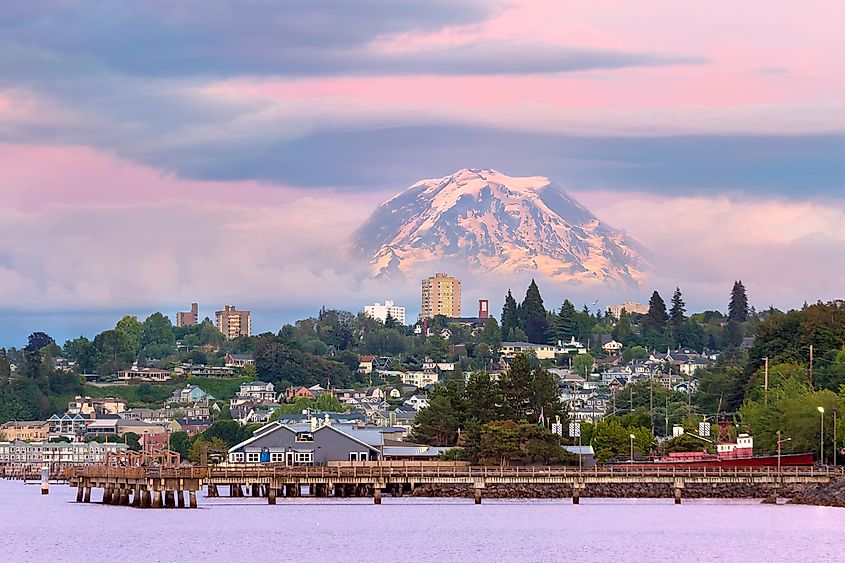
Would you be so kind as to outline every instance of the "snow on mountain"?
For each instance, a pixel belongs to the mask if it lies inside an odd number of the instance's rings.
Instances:
[[[491,169],[463,169],[448,177],[422,180],[378,207],[352,237],[352,255],[367,260],[373,276],[413,275],[428,263],[449,261],[468,266],[475,272],[503,275],[533,270],[559,281],[636,286],[642,278],[646,264],[640,253],[640,245],[626,234],[604,223],[547,177],[511,177]]]

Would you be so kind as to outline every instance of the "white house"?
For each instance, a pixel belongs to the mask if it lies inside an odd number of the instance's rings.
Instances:
[[[429,402],[427,396],[414,395],[410,397],[410,398],[403,402],[403,406],[410,407],[418,411],[429,406]]]
[[[610,354],[617,354],[623,349],[623,345],[621,343],[614,340],[611,340],[603,345],[602,344],[602,349],[606,352]]]
[[[402,374],[402,384],[411,385],[419,388],[423,388],[429,385],[438,383],[439,379],[439,374],[435,371],[430,372],[406,372]]]

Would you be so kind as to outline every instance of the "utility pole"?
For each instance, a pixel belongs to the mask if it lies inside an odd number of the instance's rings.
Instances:
[[[612,396],[613,404],[613,415],[616,416],[616,389],[614,388]]]
[[[690,417],[692,412],[691,407],[691,388],[692,374],[690,373],[688,377],[688,389],[687,387],[688,393],[688,417]]]
[[[631,384],[629,382],[629,391],[630,403],[629,412],[633,412],[633,388]]]
[[[764,401],[767,406],[768,390],[768,373],[769,361],[768,357],[764,357]]]
[[[654,399],[653,390],[653,373],[650,376],[650,412],[651,428],[652,436],[654,433],[654,412],[653,397]]]
[[[811,389],[812,391],[814,388],[814,360],[813,358],[814,348],[812,344],[809,347],[809,378]]]
[[[668,424],[669,420],[668,403],[668,395],[667,393],[665,400],[666,398],[665,411],[665,423],[664,436],[668,436]]]

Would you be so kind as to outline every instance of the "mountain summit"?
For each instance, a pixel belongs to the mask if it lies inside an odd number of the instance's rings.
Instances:
[[[428,262],[460,261],[475,272],[505,275],[532,270],[557,280],[629,286],[639,284],[645,266],[638,243],[624,233],[605,224],[547,177],[511,177],[491,169],[463,169],[447,177],[420,181],[380,206],[353,235],[352,254],[368,260],[373,276],[409,275]]]

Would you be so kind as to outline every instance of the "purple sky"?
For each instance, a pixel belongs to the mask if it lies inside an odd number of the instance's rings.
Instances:
[[[0,3],[0,285],[0,345],[21,345],[31,329],[51,330],[59,338],[106,328],[123,313],[174,312],[198,300],[205,315],[227,302],[253,310],[258,330],[276,330],[280,323],[324,305],[354,309],[392,297],[417,313],[417,280],[380,285],[348,270],[342,258],[343,242],[378,203],[422,178],[443,176],[465,167],[492,167],[509,174],[550,176],[611,225],[627,230],[653,251],[651,280],[642,290],[624,294],[540,284],[550,308],[568,295],[580,303],[641,298],[655,288],[666,296],[679,284],[692,308],[723,308],[734,278],[746,282],[753,305],[794,307],[806,300],[840,298],[845,264],[845,43],[840,39],[845,3],[816,0],[794,3],[753,0],[719,7],[706,1],[553,1],[375,0],[124,2],[13,0]],[[467,284],[466,312],[478,297],[489,297],[496,313],[508,284],[521,294],[526,280]]]

